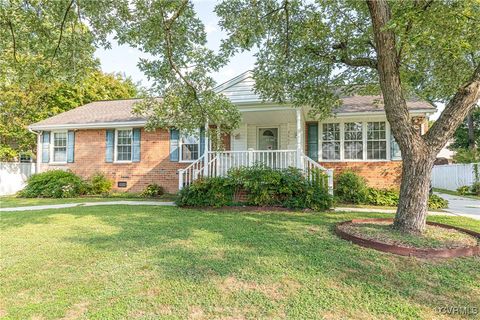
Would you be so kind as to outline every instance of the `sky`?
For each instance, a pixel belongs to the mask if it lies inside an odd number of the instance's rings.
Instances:
[[[98,48],[94,55],[101,61],[101,67],[104,72],[119,72],[129,77],[135,82],[140,83],[140,85],[148,88],[152,84],[143,73],[138,69],[137,64],[140,58],[148,58],[149,56],[127,45],[119,45],[112,41],[112,48],[108,49]],[[197,13],[204,23],[207,34],[208,47],[213,50],[218,50],[222,39],[226,38],[226,33],[222,31],[218,25],[219,19],[214,12],[216,0],[195,0],[194,3]],[[216,73],[212,75],[218,85],[254,67],[255,59],[250,51],[238,54],[232,58],[228,64]],[[441,105],[437,113],[431,116],[431,119],[436,120],[445,106]]]
[[[137,64],[140,58],[148,58],[148,55],[141,52],[137,49],[124,45],[120,46],[112,40],[112,48],[108,49],[98,48],[94,55],[100,60],[103,72],[120,72],[126,76],[131,77],[134,82],[140,82],[142,86],[149,87],[151,83],[143,73],[138,69]],[[214,12],[216,1],[212,0],[196,0],[194,3],[197,13],[204,23],[207,34],[208,47],[213,50],[218,50],[222,39],[226,38],[226,33],[223,32],[218,25],[218,18]],[[252,53],[246,52],[238,54],[232,58],[228,64],[218,72],[212,75],[216,82],[220,84],[244,72],[253,68],[255,60]]]

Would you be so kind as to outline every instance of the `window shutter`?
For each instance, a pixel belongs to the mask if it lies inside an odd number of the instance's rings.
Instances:
[[[200,128],[200,150],[199,157],[203,156],[205,151],[205,128]]]
[[[49,131],[46,131],[42,132],[42,163],[47,163],[49,162],[50,150],[50,133]]]
[[[140,162],[140,151],[141,129],[139,128],[134,128],[132,134],[133,134],[132,153],[132,162]]]
[[[75,138],[75,132],[73,131],[68,131],[67,138],[67,162],[69,163],[73,163],[74,161],[74,156]]]
[[[113,162],[114,154],[114,135],[115,131],[113,130],[106,130],[106,157],[105,161],[108,162]]]
[[[179,161],[179,130],[175,129],[170,129],[170,161],[175,161],[175,162]]]
[[[308,156],[312,159],[316,161],[318,161],[318,124],[316,123],[311,123],[313,124],[308,124],[307,136],[308,150]]]
[[[391,160],[402,160],[401,153],[399,146],[394,137],[392,131],[390,131],[390,144]]]

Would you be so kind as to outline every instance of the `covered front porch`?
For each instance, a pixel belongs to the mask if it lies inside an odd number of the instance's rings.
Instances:
[[[326,173],[325,186],[333,193],[333,170],[324,168],[316,161],[305,155],[305,110],[301,108],[293,108],[289,106],[245,106],[240,108],[242,115],[241,126],[230,135],[229,140],[228,150],[220,151],[208,149],[211,145],[207,138],[205,142],[206,147],[201,157],[186,168],[179,170],[179,190],[201,177],[209,177],[224,176],[233,168],[261,165],[275,169],[285,169],[291,167],[299,168],[308,179],[317,179],[320,173]]]

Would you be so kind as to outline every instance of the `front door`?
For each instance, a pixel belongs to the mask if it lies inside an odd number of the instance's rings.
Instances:
[[[259,130],[259,134],[258,149],[261,150],[278,150],[278,128],[260,128]]]

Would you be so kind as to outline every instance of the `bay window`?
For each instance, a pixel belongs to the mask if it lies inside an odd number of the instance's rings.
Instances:
[[[386,127],[386,122],[367,122],[367,159],[374,160],[387,159],[387,150]]]
[[[115,145],[116,143],[115,152],[115,162],[128,162],[132,161],[132,129],[116,129],[116,134]]]
[[[340,146],[341,142],[340,135],[340,123],[323,123],[322,126],[322,158],[325,160],[340,160]]]
[[[344,123],[344,159],[353,160],[363,160],[363,123],[359,122]]]
[[[52,137],[52,154],[53,152],[52,158],[54,163],[65,163],[67,160],[67,132],[53,132]]]

